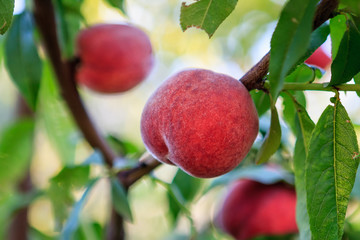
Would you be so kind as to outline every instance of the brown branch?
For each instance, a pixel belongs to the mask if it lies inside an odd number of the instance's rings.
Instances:
[[[124,222],[123,218],[113,209],[112,208],[111,216],[108,227],[107,226],[106,239],[120,240],[124,240],[125,239]]]
[[[34,0],[34,14],[35,20],[42,37],[46,51],[50,59],[60,87],[62,95],[70,110],[75,121],[86,139],[93,148],[101,151],[105,159],[105,162],[110,166],[112,166],[113,162],[116,157],[116,155],[106,142],[94,125],[84,106],[78,93],[74,79],[75,64],[72,62],[67,62],[63,61],[57,35],[54,9],[51,0]]]
[[[146,153],[144,155],[137,165],[137,166],[131,169],[124,171],[122,171],[118,173],[118,177],[123,184],[125,188],[129,188],[129,187],[143,176],[148,174],[149,173],[158,166],[162,164],[154,158],[150,155],[150,154]]]
[[[269,51],[264,57],[245,74],[240,80],[249,91],[255,89],[263,89],[264,79],[268,72],[269,67],[270,55]],[[316,11],[313,23],[313,30],[319,27],[330,18],[333,17],[333,14],[339,4],[339,0],[322,0],[318,5]]]

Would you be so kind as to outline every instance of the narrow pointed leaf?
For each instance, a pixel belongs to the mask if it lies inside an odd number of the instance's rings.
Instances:
[[[230,14],[234,9],[237,3],[237,0],[200,0],[187,6],[185,2],[182,3],[180,19],[180,24],[183,31],[191,27],[195,27],[203,29],[208,34],[210,38],[219,26]]]
[[[123,0],[105,0],[113,7],[118,8],[121,12],[125,14],[126,13],[125,8],[125,1]]]
[[[351,80],[356,74],[360,72],[360,61],[357,60],[360,54],[360,33],[352,21],[347,21],[348,29],[344,34],[339,46],[337,54],[331,66],[331,74],[332,72],[331,80],[329,84],[331,86],[342,84],[347,82]]]
[[[10,26],[12,21],[14,8],[14,4],[15,0],[0,0],[0,34],[4,34],[8,29]]]
[[[352,124],[345,109],[338,99],[333,106],[328,106],[321,116],[313,132],[310,142],[310,146],[306,166],[306,179],[307,207],[310,220],[310,227],[313,240],[325,240],[342,239],[345,217],[350,194],[354,184],[356,172],[359,164],[357,138]]]
[[[7,35],[5,43],[5,60],[6,66],[10,74],[11,78],[31,108],[35,109],[37,102],[38,95],[42,73],[42,62],[38,54],[36,46],[34,42],[33,33],[34,27],[32,18],[29,12],[25,12],[15,17],[12,26]]]
[[[255,162],[258,164],[260,164],[268,161],[271,156],[276,152],[280,145],[281,141],[281,129],[278,115],[277,110],[275,106],[274,105],[271,109],[271,121],[270,128],[266,135],[264,139],[265,139],[256,157]]]
[[[132,214],[128,199],[127,194],[124,188],[117,179],[114,179],[112,177],[110,181],[111,185],[111,192],[113,204],[116,211],[130,221],[134,221],[133,220]]]
[[[79,219],[81,211],[83,208],[86,202],[88,196],[98,179],[94,179],[89,182],[85,191],[79,201],[75,203],[69,217],[66,222],[63,230],[60,237],[61,240],[67,240],[72,239],[72,237],[78,228],[80,219]]]
[[[319,0],[305,0],[301,1],[295,0],[289,0],[283,10],[271,41],[271,56],[269,68],[269,78],[271,86],[270,94],[276,98],[281,90],[283,85],[284,79],[288,73],[298,61],[306,52],[310,42],[310,37],[312,30],[312,23],[316,5]]]
[[[307,113],[305,108],[295,101],[294,100],[294,104],[296,109],[296,123],[298,131],[297,136],[297,140],[295,145],[294,156],[294,164],[295,182],[297,197],[296,214],[296,218],[299,230],[299,234],[300,240],[306,240],[311,239],[311,235],[309,221],[309,216],[307,211],[306,194],[305,169],[306,161],[311,134],[315,126],[314,122],[311,119]]]

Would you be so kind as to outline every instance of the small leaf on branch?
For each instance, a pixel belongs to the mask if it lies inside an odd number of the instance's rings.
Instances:
[[[66,222],[60,237],[61,240],[65,240],[72,239],[72,237],[76,231],[79,225],[80,215],[82,209],[86,202],[88,196],[98,179],[92,179],[87,185],[87,187],[85,191],[79,201],[75,203],[69,217]]]
[[[113,7],[118,8],[122,13],[126,14],[125,7],[125,0],[104,0],[107,2]]]
[[[359,164],[359,158],[356,157],[359,152],[356,135],[352,124],[345,109],[337,98],[333,106],[329,105],[322,114],[312,134],[306,165],[306,179],[307,207],[310,220],[310,227],[313,240],[341,239],[343,234],[346,210],[351,192],[354,184],[356,172]]]
[[[356,13],[360,13],[360,2],[357,0],[341,0],[340,2],[345,5],[352,11]]]
[[[38,54],[33,35],[34,26],[32,17],[27,11],[15,17],[12,26],[7,35],[5,43],[5,60],[6,66],[11,76],[11,78],[31,108],[35,110],[36,106],[42,73],[42,62]]]
[[[54,210],[55,220],[58,228],[61,228],[63,222],[68,216],[68,207],[72,205],[74,201],[73,195],[72,191],[76,189],[82,188],[89,180],[90,167],[87,165],[78,165],[74,166],[66,166],[55,176],[50,180],[50,186],[47,191],[47,194],[51,201]]]
[[[267,162],[272,155],[276,152],[280,145],[281,141],[281,129],[280,125],[279,118],[276,107],[272,105],[271,110],[271,119],[270,128],[267,133],[262,144],[261,148],[260,148],[255,160],[256,163],[259,164]]]
[[[193,177],[187,174],[181,170],[178,170],[171,184],[171,186],[179,191],[183,197],[185,203],[191,202],[194,198],[202,185],[202,183],[201,179]],[[169,208],[171,212],[173,218],[176,219],[181,210],[177,203],[170,194],[168,194],[168,198]]]
[[[238,0],[200,0],[187,6],[185,2],[182,3],[180,19],[180,24],[183,31],[191,27],[195,27],[203,29],[208,34],[210,38],[219,26],[230,14],[236,6]]]
[[[285,82],[306,83],[314,81],[315,77],[315,70],[305,64],[301,64],[290,74],[285,78]],[[294,133],[296,133],[296,124],[295,120],[297,111],[296,105],[293,102],[293,98],[288,95],[287,93],[283,92],[281,96],[283,100],[283,107],[284,105],[283,115],[284,119]],[[304,93],[301,91],[287,91],[291,94],[296,98],[297,102],[306,107],[306,99]]]
[[[342,84],[347,82],[351,80],[356,74],[360,72],[360,63],[358,59],[360,52],[360,32],[354,24],[350,19],[347,23],[347,29],[344,34],[340,43],[337,54],[331,66],[331,74],[332,72],[331,80],[329,84],[331,86]]]
[[[0,34],[4,34],[8,29],[10,26],[12,21],[14,8],[14,4],[15,0],[0,0]]]
[[[292,184],[294,183],[294,179],[292,174],[278,166],[274,166],[263,164],[265,165],[252,165],[245,167],[244,166],[237,168],[230,172],[226,174],[214,179],[208,187],[204,190],[204,194],[205,194],[214,188],[220,186],[224,186],[228,185],[237,180],[242,179],[251,179],[255,181],[260,182],[264,184],[273,184],[282,181]]]
[[[271,86],[270,91],[272,96],[276,99],[283,86],[284,79],[288,73],[299,60],[306,52],[310,42],[310,38],[312,30],[313,18],[318,0],[305,0],[301,1],[295,0],[289,0],[283,10],[271,41],[269,73],[269,78]]]
[[[110,179],[111,187],[111,192],[112,200],[115,210],[124,217],[128,220],[132,222],[133,218],[131,210],[128,199],[127,194],[124,188],[117,179],[113,178]]]

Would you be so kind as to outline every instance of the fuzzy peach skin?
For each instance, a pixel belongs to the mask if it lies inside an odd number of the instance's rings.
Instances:
[[[248,179],[243,179],[235,182],[232,186],[225,199],[217,217],[217,225],[232,236],[237,240],[249,240],[259,236],[265,236],[284,235],[298,232],[296,221],[296,194],[294,188],[284,183],[279,183],[268,185]]]
[[[190,69],[178,73],[166,80],[153,94],[147,102],[142,114],[141,123],[141,132],[143,141],[148,151],[161,162],[176,165],[189,174],[196,177],[205,178],[215,177],[229,172],[239,164],[249,151],[258,133],[258,117],[256,109],[249,93],[242,83],[229,76],[202,69]]]
[[[78,82],[97,92],[106,93],[117,93],[126,91],[134,87],[147,77],[153,67],[154,61],[152,46],[148,37],[143,31],[136,27],[131,25],[113,24],[99,24],[88,28],[80,32],[77,39],[77,55],[81,58],[81,63],[76,76]]]

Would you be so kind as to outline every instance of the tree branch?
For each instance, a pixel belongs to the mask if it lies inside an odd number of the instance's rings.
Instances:
[[[118,177],[123,184],[125,188],[129,188],[129,187],[143,176],[149,173],[158,166],[162,164],[148,153],[145,153],[141,159],[140,160],[136,167],[133,168],[125,171],[122,171],[118,173]]]
[[[269,51],[265,56],[246,73],[240,80],[249,91],[255,89],[263,89],[264,79],[268,72],[269,67],[270,55]],[[330,18],[333,17],[333,14],[339,4],[339,0],[323,0],[318,4],[313,23],[313,30],[319,27]]]
[[[93,148],[101,151],[107,164],[111,167],[116,156],[112,149],[108,145],[97,129],[86,111],[76,88],[74,77],[75,67],[75,63],[63,61],[57,35],[54,9],[51,0],[34,0],[34,14],[35,20],[42,37],[46,51],[50,59],[60,87],[63,98],[67,104],[77,125],[83,134],[85,138]]]

